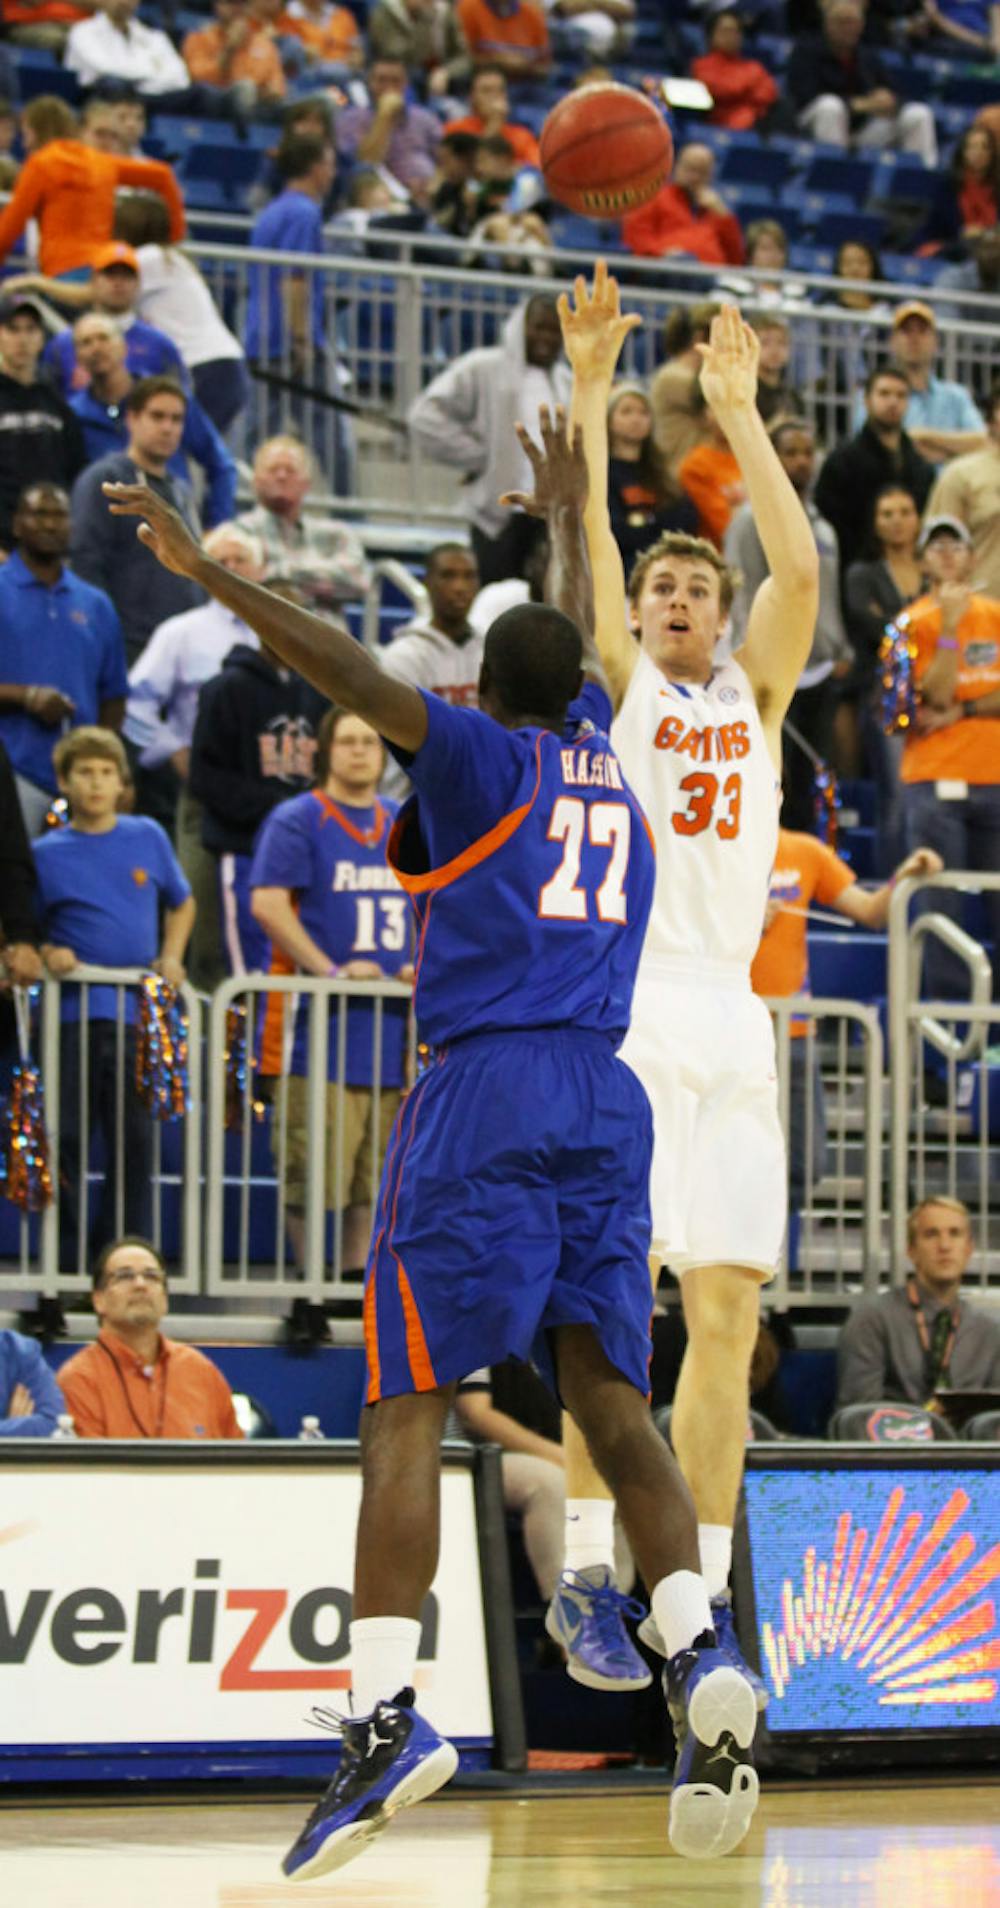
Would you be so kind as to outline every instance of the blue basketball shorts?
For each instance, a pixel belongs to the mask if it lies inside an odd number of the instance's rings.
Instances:
[[[570,1322],[591,1325],[609,1361],[644,1394],[648,1387],[651,1302],[647,1259],[650,1238],[649,1179],[652,1144],[651,1114],[644,1090],[605,1036],[574,1028],[470,1036],[439,1054],[400,1109],[387,1152],[366,1276],[364,1315],[369,1401],[437,1387],[511,1356],[527,1359],[540,1335]]]

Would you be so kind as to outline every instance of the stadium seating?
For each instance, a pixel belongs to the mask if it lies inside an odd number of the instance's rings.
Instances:
[[[828,1427],[828,1436],[836,1442],[866,1442],[901,1445],[928,1444],[936,1441],[955,1441],[956,1434],[947,1421],[938,1414],[913,1405],[891,1401],[849,1404],[835,1411]]]

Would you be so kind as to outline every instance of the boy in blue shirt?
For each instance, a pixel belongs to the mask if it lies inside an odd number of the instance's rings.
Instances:
[[[385,857],[397,805],[377,795],[386,755],[379,735],[351,711],[336,709],[324,715],[317,734],[317,787],[279,804],[266,819],[257,840],[250,875],[252,911],[272,946],[271,971],[364,980],[413,977],[410,905]],[[346,1002],[344,1082],[338,1085],[337,1003],[330,1003],[326,1101],[326,1209],[343,1209],[341,1260],[345,1273],[360,1272],[367,1255],[371,1224],[372,1185],[377,1183],[404,1082],[408,1014],[405,1000],[385,1002],[379,1016],[371,999]],[[309,997],[292,997],[293,1026],[284,1137],[286,1222],[299,1265],[305,1263],[304,1211],[308,1153],[307,1108]],[[281,1072],[286,1035],[284,994],[266,996],[263,1031],[262,1072]],[[277,1114],[271,1136],[277,1159],[283,1149]],[[376,1038],[381,1052],[377,1083],[374,1076]]]
[[[596,680],[583,686],[582,661],[599,670],[592,641],[561,610],[527,604],[504,614],[487,633],[477,710],[457,708],[389,677],[347,633],[214,566],[162,499],[135,486],[107,485],[112,511],[145,519],[138,534],[168,567],[192,576],[244,619],[285,662],[380,731],[415,785],[390,837],[389,860],[413,899],[420,926],[416,1002],[419,1027],[437,1051],[397,1116],[383,1177],[364,1294],[368,1387],[361,1437],[363,1477],[351,1629],[353,1717],[343,1721],[339,1770],[285,1859],[284,1873],[310,1879],[350,1861],[399,1809],[437,1791],[457,1769],[457,1751],[417,1712],[413,1685],[422,1605],[438,1566],[440,1439],[457,1382],[479,1365],[549,1349],[562,1395],[615,1499],[666,1643],[667,1685],[679,1750],[670,1809],[670,1840],[683,1855],[724,1855],[744,1837],[758,1797],[751,1755],[757,1704],[749,1681],[719,1653],[699,1561],[691,1494],[647,1410],[650,1111],[636,1077],[618,1059],[652,898],[655,856],[648,828],[604,733],[611,702]],[[544,455],[519,431],[536,478],[536,497],[504,499],[548,518],[555,602],[579,604],[589,572],[582,523],[588,482],[581,438],[542,412]]]
[[[115,733],[92,726],[73,730],[57,744],[54,759],[59,785],[68,802],[70,823],[33,843],[46,964],[54,977],[69,977],[78,964],[154,969],[174,986],[184,979],[183,959],[196,907],[165,831],[151,818],[118,813],[128,774],[124,747]],[[63,986],[61,1004],[59,1139],[61,1249],[66,1269],[82,1269],[86,1256],[120,1231],[149,1232],[153,1119],[139,1099],[135,1082],[137,1001],[132,991],[123,994],[124,1025],[119,1074],[118,989],[100,984],[88,988],[86,1030],[82,1026],[78,989]],[[84,1135],[100,1132],[106,1154],[97,1215],[80,1225],[90,1156]],[[81,1085],[86,1066],[87,1120],[80,1131]],[[116,1141],[121,1108],[121,1159]]]

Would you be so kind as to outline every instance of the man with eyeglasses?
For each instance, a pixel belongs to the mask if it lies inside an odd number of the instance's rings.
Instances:
[[[157,1248],[134,1234],[107,1243],[94,1262],[92,1302],[101,1324],[97,1339],[72,1357],[58,1376],[79,1437],[236,1439],[242,1437],[228,1384],[219,1369],[196,1348],[165,1338],[160,1329],[168,1308],[165,1262]]]

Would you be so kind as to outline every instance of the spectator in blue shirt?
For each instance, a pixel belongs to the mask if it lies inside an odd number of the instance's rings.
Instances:
[[[110,240],[93,256],[90,281],[79,283],[30,275],[10,281],[15,288],[38,293],[77,316],[84,309],[115,317],[126,340],[126,365],[132,376],[169,375],[188,385],[188,375],[178,348],[165,332],[134,316],[141,289],[139,260],[132,246],[120,240]],[[48,341],[41,360],[61,394],[68,398],[87,385],[87,369],[78,363],[72,329],[63,330]]]
[[[80,365],[88,373],[88,384],[68,400],[81,423],[88,462],[128,448],[128,433],[123,404],[137,380],[127,365],[126,340],[113,316],[96,312],[83,314],[75,323],[73,334]],[[206,481],[201,511],[207,529],[232,519],[236,505],[238,474],[235,459],[193,395],[186,394],[183,434],[178,449],[168,463],[170,473],[190,483],[190,460],[201,466]]]
[[[143,379],[133,386],[124,401],[129,440],[127,451],[102,458],[81,472],[72,492],[72,561],[78,573],[109,593],[121,620],[127,661],[135,662],[155,627],[168,618],[203,602],[203,592],[188,579],[163,569],[126,523],[109,512],[101,487],[104,481],[146,482],[178,510],[197,537],[200,528],[190,487],[170,474],[169,465],[183,434],[186,398],[179,384],[169,379]]]
[[[337,363],[328,351],[324,313],[324,273],[279,266],[251,266],[244,344],[251,367],[267,386],[266,436],[288,430],[289,422],[313,445],[325,475],[339,492],[348,489],[350,476],[350,441],[342,416],[330,407],[305,399],[293,387],[335,394],[339,380]],[[317,135],[296,133],[284,139],[274,161],[283,187],[256,218],[249,243],[255,249],[297,253],[315,260],[325,252],[321,210],[336,173],[336,157],[332,142]]]
[[[63,737],[55,752],[56,771],[69,807],[69,826],[52,831],[34,844],[46,965],[55,977],[65,980],[79,964],[155,969],[174,986],[184,979],[183,959],[196,910],[189,889],[164,830],[150,818],[119,813],[128,768],[123,744],[113,732],[86,726]],[[61,1252],[65,1269],[82,1270],[87,1256],[123,1229],[148,1232],[151,1216],[152,1116],[139,1099],[136,1084],[136,998],[130,989],[124,994],[122,1039],[116,987],[98,984],[89,988],[84,1026],[77,988],[62,987],[58,1131]],[[94,1132],[104,1140],[105,1168],[95,1214],[83,1198]],[[81,1130],[81,1084],[86,1079],[86,1122]]]
[[[891,361],[905,372],[912,392],[902,425],[920,453],[936,465],[967,452],[983,448],[987,440],[983,419],[969,391],[959,383],[937,377],[932,370],[939,344],[935,315],[931,307],[919,299],[902,303],[894,312],[890,346]],[[864,399],[860,393],[855,400],[853,424],[856,431],[865,423]]]
[[[64,1397],[55,1378],[45,1362],[40,1346],[30,1338],[11,1330],[2,1330],[0,1334],[0,1437],[52,1437],[59,1419],[67,1410]]]
[[[72,528],[68,494],[53,484],[35,484],[21,494],[13,519],[14,552],[0,568],[0,733],[15,772],[22,811],[29,834],[38,835],[57,789],[52,747],[69,722],[100,724],[115,731],[122,726],[128,684],[122,634],[115,608],[106,593],[83,580],[66,566]]]

